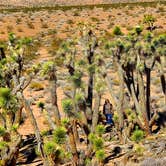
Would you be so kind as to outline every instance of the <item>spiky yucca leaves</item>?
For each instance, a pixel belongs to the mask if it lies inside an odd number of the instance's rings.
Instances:
[[[67,132],[65,128],[61,127],[59,127],[55,129],[53,133],[53,141],[54,139],[55,143],[60,144],[64,144],[66,140],[66,136]]]
[[[8,130],[10,130],[14,122],[12,119],[14,116],[14,115],[19,109],[18,99],[12,94],[10,89],[8,88],[0,88],[0,107],[2,110],[6,120],[6,126]]]

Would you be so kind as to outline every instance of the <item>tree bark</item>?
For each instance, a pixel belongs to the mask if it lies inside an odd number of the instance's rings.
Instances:
[[[147,135],[151,134],[150,128],[149,126],[148,113],[147,115],[146,105],[145,92],[143,80],[143,76],[141,72],[139,70],[138,72],[138,77],[139,91],[140,93],[139,94],[140,102],[142,117],[143,118],[145,127],[145,131]]]
[[[47,158],[47,157],[44,152],[43,145],[43,141],[41,137],[39,129],[35,118],[32,110],[28,101],[25,99],[23,94],[21,93],[18,94],[22,102],[28,116],[31,121],[31,123],[33,127],[37,141],[38,145],[38,149],[40,152],[43,160],[44,166],[49,166],[49,164]]]
[[[101,97],[98,93],[95,101],[95,104],[93,112],[92,121],[92,131],[94,134],[97,125],[98,123],[99,113],[99,109],[100,105]]]

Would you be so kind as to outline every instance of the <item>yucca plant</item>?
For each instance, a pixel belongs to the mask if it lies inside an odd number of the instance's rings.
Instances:
[[[55,143],[60,144],[64,144],[66,141],[66,133],[67,135],[66,131],[67,132],[65,128],[61,127],[59,127],[55,129],[53,133],[53,139]]]
[[[95,155],[99,163],[99,166],[103,166],[104,165],[105,153],[103,149],[99,149],[101,150],[96,151]]]

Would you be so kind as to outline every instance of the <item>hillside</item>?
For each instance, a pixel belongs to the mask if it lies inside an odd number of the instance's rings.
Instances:
[[[47,6],[64,5],[79,5],[96,4],[103,4],[120,3],[125,3],[142,2],[146,2],[159,1],[157,0],[83,0],[85,1],[77,0],[9,0],[3,1],[5,0],[0,0],[0,5],[3,6]]]

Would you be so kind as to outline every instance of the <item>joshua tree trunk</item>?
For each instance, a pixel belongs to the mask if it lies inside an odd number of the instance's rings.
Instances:
[[[150,100],[151,96],[150,89],[151,79],[150,81],[151,75],[151,69],[149,68],[147,68],[145,69],[146,73],[146,106],[148,119],[150,122],[151,116]]]
[[[158,66],[160,73],[160,78],[163,92],[165,96],[165,105],[166,103],[166,82],[164,72],[164,67],[162,66],[164,66],[162,62],[162,59],[160,58],[156,59],[158,60]]]
[[[118,74],[120,82],[120,86],[119,97],[119,103],[117,107],[117,110],[119,118],[119,130],[122,132],[124,126],[123,122],[124,123],[123,107],[124,97],[124,87],[125,89],[124,85],[124,81],[123,77],[124,79],[123,72],[123,71],[120,65],[120,64],[117,63],[118,70]]]
[[[93,75],[95,75],[91,73],[89,74],[88,87],[88,92],[87,101],[87,105],[92,111],[92,106],[93,92]]]
[[[47,119],[50,126],[50,128],[54,130],[56,127],[56,126],[51,117],[51,115],[48,109],[46,112],[45,108],[43,111],[46,116]]]
[[[71,151],[71,152],[73,156],[73,160],[74,166],[77,166],[78,164],[78,159],[79,159],[77,150],[76,143],[74,135],[72,126],[70,126],[72,125],[68,126],[68,130],[69,140]]]
[[[14,123],[16,124],[20,124],[22,119],[22,111],[23,107],[22,105],[18,111],[17,111],[15,115],[15,119]]]
[[[44,152],[43,147],[43,141],[41,137],[39,129],[35,118],[32,110],[28,101],[25,99],[23,94],[19,93],[19,95],[18,93],[19,97],[21,100],[26,111],[28,116],[31,121],[31,123],[33,127],[37,141],[38,145],[38,149],[40,152],[43,160],[44,166],[49,166],[49,164],[47,158],[47,157]]]
[[[111,78],[107,75],[105,76],[104,77],[106,83],[111,96],[111,103],[114,104],[112,105],[116,107],[117,106],[117,102],[118,102],[114,93],[112,89],[112,85]]]
[[[51,94],[52,104],[54,112],[55,123],[58,125],[60,125],[60,114],[57,102],[57,90],[56,79],[56,75],[53,80],[50,81],[51,87],[51,91],[50,89]]]
[[[7,153],[4,154],[1,159],[1,166],[15,166],[16,164],[16,160],[18,157],[19,149],[21,142],[21,136],[18,136],[17,140],[12,144],[10,146]]]
[[[80,143],[79,138],[79,136],[77,128],[77,122],[74,118],[73,123],[73,127],[72,125],[73,129],[73,132],[76,143],[79,144]]]
[[[101,98],[100,94],[97,94],[97,96],[95,102],[93,113],[92,120],[92,132],[95,132],[95,129],[98,123],[99,114],[99,110]]]
[[[139,91],[140,93],[139,94],[140,102],[142,117],[144,121],[145,129],[145,131],[147,135],[151,134],[150,128],[149,126],[148,113],[147,115],[146,105],[145,92],[143,80],[143,76],[141,72],[139,70],[138,72],[138,77]]]

